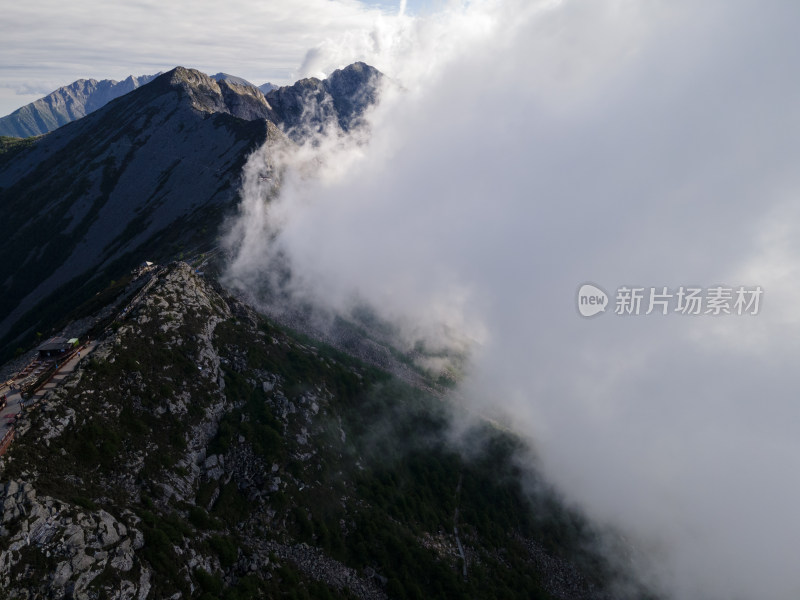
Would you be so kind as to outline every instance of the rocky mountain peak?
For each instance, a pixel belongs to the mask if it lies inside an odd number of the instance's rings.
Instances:
[[[218,112],[227,112],[218,83],[207,75],[194,69],[189,69],[179,66],[161,76],[159,80],[163,79],[163,83],[167,83],[170,87],[178,89],[189,97],[192,107],[199,111],[211,113]]]
[[[343,131],[348,131],[361,124],[364,112],[368,107],[377,102],[383,75],[378,70],[364,63],[354,64],[333,72],[327,79],[307,78],[300,80],[291,86],[286,86],[269,91],[266,96],[267,101],[279,116],[284,127],[292,138],[299,141],[311,134],[322,131],[334,123]]]
[[[163,82],[185,94],[196,111],[207,113],[224,113],[247,120],[264,119],[275,120],[275,116],[261,91],[246,82],[212,77],[194,69],[190,69],[179,66],[162,76]]]

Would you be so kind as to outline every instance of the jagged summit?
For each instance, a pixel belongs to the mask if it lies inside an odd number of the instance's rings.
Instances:
[[[359,125],[365,109],[377,101],[383,75],[380,71],[362,62],[358,62],[342,69],[336,70],[327,79],[307,78],[303,79],[290,86],[286,86],[270,91],[266,96],[268,102],[280,116],[285,127],[295,140],[307,135],[309,129],[319,129],[334,120],[342,130],[347,131]]]
[[[194,109],[205,113],[226,113],[247,120],[268,119],[274,122],[278,120],[260,90],[252,85],[224,79],[217,80],[199,71],[178,66],[155,80],[158,85],[167,85],[180,90],[189,98]]]

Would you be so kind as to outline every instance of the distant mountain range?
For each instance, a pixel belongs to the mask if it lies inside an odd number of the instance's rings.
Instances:
[[[95,111],[111,101],[153,80],[158,75],[146,75],[137,77],[130,76],[122,81],[109,80],[81,79],[58,89],[46,96],[27,105],[0,119],[0,136],[29,137],[47,133],[67,123],[83,117]]]

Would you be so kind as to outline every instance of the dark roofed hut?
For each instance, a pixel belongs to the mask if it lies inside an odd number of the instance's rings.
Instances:
[[[61,337],[54,337],[41,344],[37,349],[39,354],[39,358],[44,360],[57,359],[67,354],[71,350],[73,343],[65,338]]]

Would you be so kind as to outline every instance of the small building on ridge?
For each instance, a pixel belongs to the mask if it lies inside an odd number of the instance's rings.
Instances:
[[[77,339],[69,340],[62,337],[52,337],[37,348],[40,359],[47,360],[59,358],[67,354],[72,348],[75,343],[77,343]]]

